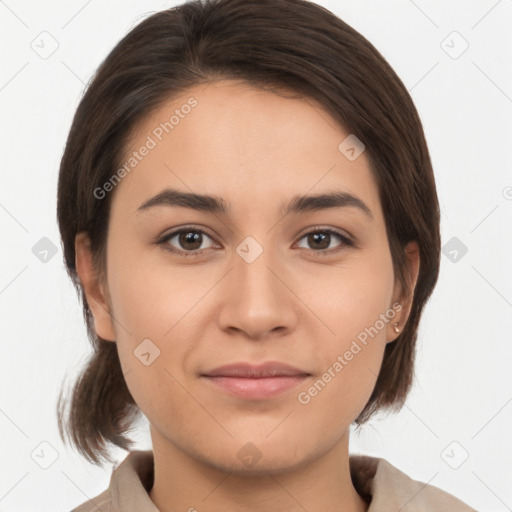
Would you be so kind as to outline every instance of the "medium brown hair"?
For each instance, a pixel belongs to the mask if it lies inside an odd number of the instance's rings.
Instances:
[[[233,79],[273,91],[293,91],[299,97],[316,100],[337,122],[364,143],[381,201],[395,274],[405,290],[409,289],[404,246],[414,239],[419,245],[420,267],[409,318],[397,340],[387,344],[380,372],[372,396],[354,423],[359,427],[379,409],[401,409],[412,383],[414,355],[420,316],[438,278],[440,253],[439,210],[433,172],[421,122],[408,91],[385,59],[368,40],[328,10],[306,0],[194,0],[149,16],[127,34],[100,65],[81,100],[74,117],[60,166],[57,213],[67,271],[81,299],[88,334],[93,351],[71,392],[66,420],[62,388],[57,405],[59,431],[63,441],[65,432],[82,455],[96,465],[110,459],[106,442],[128,450],[133,441],[125,435],[140,411],[126,385],[118,357],[117,344],[103,340],[95,333],[93,319],[75,267],[75,237],[79,231],[88,231],[98,276],[105,276],[105,251],[111,194],[100,200],[93,191],[108,181],[119,167],[132,131],[150,112],[189,87],[222,79]]]

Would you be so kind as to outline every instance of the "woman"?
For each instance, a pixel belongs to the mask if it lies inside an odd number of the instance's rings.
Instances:
[[[108,460],[107,442],[128,450],[131,444],[125,433],[141,412],[149,419],[153,450],[133,450],[113,474],[108,490],[74,510],[79,511],[267,510],[373,512],[400,510],[473,510],[458,499],[433,486],[414,481],[384,459],[349,454],[349,426],[365,424],[377,410],[401,408],[411,386],[415,344],[422,310],[438,279],[440,246],[438,205],[433,172],[421,124],[409,94],[389,65],[367,40],[324,8],[303,0],[221,0],[189,3],[152,15],[133,29],[104,60],[77,109],[61,164],[58,193],[58,217],[67,269],[83,301],[85,319],[94,352],[73,390],[66,422],[62,397],[59,401],[59,428],[91,463]]]

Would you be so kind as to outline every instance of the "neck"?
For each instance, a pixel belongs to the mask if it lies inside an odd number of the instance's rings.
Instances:
[[[213,461],[200,461],[179,449],[152,429],[152,434],[154,461],[154,484],[148,495],[160,512],[188,511],[193,512],[216,512],[220,510],[243,510],[247,512],[266,512],[286,510],[288,512],[320,511],[325,512],[366,512],[369,506],[355,490],[350,475],[348,448],[348,431],[332,449],[314,460],[304,461],[295,468],[279,469],[262,467],[258,470],[232,471],[217,467]]]

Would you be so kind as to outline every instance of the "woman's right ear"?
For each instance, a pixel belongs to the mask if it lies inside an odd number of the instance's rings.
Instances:
[[[113,321],[105,292],[105,284],[100,282],[93,266],[93,256],[89,237],[86,231],[82,231],[75,236],[75,262],[76,270],[85,293],[88,305],[94,318],[94,327],[97,335],[103,339],[115,342],[116,336],[113,325]]]

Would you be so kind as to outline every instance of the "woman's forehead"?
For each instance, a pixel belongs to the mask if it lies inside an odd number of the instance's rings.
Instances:
[[[195,193],[203,190],[220,197],[256,200],[273,195],[283,201],[283,194],[269,194],[276,190],[288,192],[287,197],[340,190],[356,196],[372,210],[379,198],[366,154],[351,141],[355,136],[344,131],[325,112],[303,100],[283,98],[272,93],[229,82],[186,90],[182,95],[163,105],[144,120],[135,131],[121,164],[125,169],[123,181],[131,182],[131,195],[139,198],[157,194],[165,185]],[[346,140],[357,150],[356,158],[349,158],[355,154],[348,152]]]

